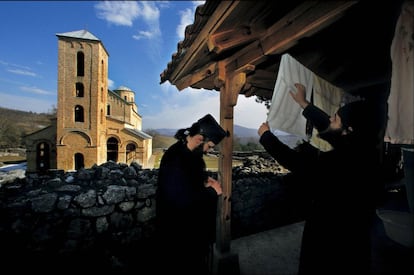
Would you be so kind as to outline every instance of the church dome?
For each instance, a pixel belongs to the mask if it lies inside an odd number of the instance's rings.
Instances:
[[[114,90],[117,91],[128,91],[132,92],[133,91],[129,88],[125,86],[120,86],[116,89]]]

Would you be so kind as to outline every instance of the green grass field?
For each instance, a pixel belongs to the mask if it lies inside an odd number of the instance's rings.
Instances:
[[[3,163],[10,163],[23,162],[27,159],[23,156],[0,156],[0,162]]]

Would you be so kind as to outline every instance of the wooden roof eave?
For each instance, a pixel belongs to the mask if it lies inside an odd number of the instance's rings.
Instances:
[[[217,68],[216,61],[212,61],[206,64],[200,69],[194,72],[194,66],[200,58],[200,54],[205,56],[205,49],[208,48],[219,53],[229,48],[233,48],[251,42],[244,47],[225,60],[227,71],[238,71],[243,66],[247,64],[255,66],[266,60],[268,56],[282,53],[297,43],[300,39],[311,35],[337,20],[342,16],[343,12],[357,2],[355,1],[334,1],[310,2],[306,1],[300,5],[274,24],[264,31],[258,31],[254,34],[248,33],[248,30],[242,28],[238,25],[232,30],[221,31],[214,34],[215,31],[235,7],[235,6],[221,4],[212,15],[214,19],[210,19],[197,37],[191,47],[186,50],[186,54],[177,64],[170,77],[170,82],[180,90],[191,87],[211,89],[212,87],[217,88],[208,81],[204,82],[209,84],[205,87],[196,84],[202,82],[207,78],[211,79]],[[233,37],[238,34],[241,37],[229,43],[224,37]],[[218,24],[211,24],[219,17]],[[262,33],[260,39],[258,33]],[[210,35],[205,36],[206,32]],[[235,5],[239,3],[232,3]]]
[[[177,80],[177,81],[172,83],[177,87],[177,89],[180,91],[188,87],[194,86],[197,83],[216,74],[217,67],[217,63],[216,62],[212,62],[207,64],[202,68]]]
[[[267,59],[267,56],[281,54],[297,43],[301,39],[312,35],[340,18],[343,14],[343,12],[357,2],[343,1],[339,2],[333,1],[319,2],[311,6],[306,2],[298,7],[268,28],[267,34],[262,38],[252,43],[245,47],[228,59],[227,70],[237,70],[238,67],[247,64],[257,65]]]

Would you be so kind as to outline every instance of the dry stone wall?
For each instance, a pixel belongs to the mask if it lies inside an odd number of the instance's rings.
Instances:
[[[156,251],[153,251],[154,245],[155,216],[157,179],[158,169],[143,169],[137,162],[130,165],[108,162],[101,165],[75,172],[64,173],[60,170],[51,170],[46,175],[29,174],[23,179],[18,178],[12,183],[0,187],[0,211],[1,216],[0,235],[0,242],[7,256],[3,257],[4,263],[14,270],[24,269],[28,263],[35,271],[52,271],[54,266],[64,266],[67,271],[89,270],[94,271],[136,272],[140,269],[151,270],[156,261]],[[243,166],[233,168],[232,217],[232,238],[236,238],[300,220],[301,214],[297,199],[289,195],[289,189],[281,169],[274,161],[258,156],[246,157]],[[216,173],[211,172],[212,177],[217,177]]]

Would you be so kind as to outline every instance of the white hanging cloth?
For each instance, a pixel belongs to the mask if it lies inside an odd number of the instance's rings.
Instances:
[[[275,85],[271,103],[267,119],[269,125],[272,130],[280,130],[297,136],[305,140],[309,139],[306,133],[306,120],[302,114],[302,109],[293,99],[288,91],[296,91],[295,83],[300,83],[306,87],[306,98],[309,102],[313,92],[314,105],[318,107],[329,115],[333,115],[339,108],[345,94],[343,90],[333,85],[327,81],[319,77],[288,54],[284,54],[281,58],[279,69]],[[330,145],[316,137],[316,131],[312,135],[311,142],[314,146],[324,151],[331,150]]]
[[[296,83],[300,83],[304,85],[306,89],[306,98],[310,101],[313,83],[313,79],[312,72],[288,54],[284,54],[281,58],[279,69],[275,85],[270,107],[267,118],[269,125],[272,130],[280,130],[297,136],[306,139],[306,120],[302,115],[302,109],[293,99],[289,93],[289,91],[296,91],[294,84]]]
[[[414,33],[414,1],[405,1],[402,6],[401,13],[397,21],[395,32],[391,47],[392,72],[390,94],[388,100],[388,120],[384,140],[394,144],[414,144],[414,41],[413,37]]]

